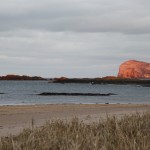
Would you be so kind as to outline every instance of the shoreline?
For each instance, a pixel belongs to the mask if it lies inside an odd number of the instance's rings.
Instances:
[[[0,106],[0,137],[2,136],[6,136],[10,134],[17,134],[21,132],[24,128],[32,127],[33,122],[34,122],[34,126],[38,126],[37,127],[41,126],[47,122],[45,121],[59,119],[65,120],[69,120],[73,118],[73,117],[77,117],[87,123],[90,123],[98,121],[101,119],[105,119],[108,116],[116,115],[117,117],[121,117],[126,114],[132,114],[138,112],[138,113],[142,113],[146,111],[150,111],[150,104],[69,104],[65,103],[67,104],[46,104],[26,105],[6,105]]]
[[[0,104],[0,107],[4,107],[7,106],[5,107],[9,106],[7,107],[11,106],[9,107],[13,106],[11,107],[15,106],[13,107],[18,106],[36,106],[51,105],[150,105],[150,101],[149,103],[144,102],[146,103],[122,103],[118,102],[114,103],[104,102],[106,103],[30,103],[24,104],[26,103],[14,104]]]

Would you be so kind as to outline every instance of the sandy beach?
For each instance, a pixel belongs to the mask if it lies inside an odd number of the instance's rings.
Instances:
[[[104,119],[107,115],[116,115],[120,117],[126,114],[130,114],[138,112],[141,113],[146,111],[150,111],[150,104],[63,104],[59,105],[55,104],[56,105],[36,105],[16,106],[0,106],[0,136],[6,136],[10,134],[15,134],[20,133],[23,129],[27,127],[31,127],[33,123],[35,127],[36,126],[42,126],[46,121],[54,119],[59,119],[68,120],[74,117],[78,117],[81,120],[88,123],[90,122],[99,121],[100,119]]]

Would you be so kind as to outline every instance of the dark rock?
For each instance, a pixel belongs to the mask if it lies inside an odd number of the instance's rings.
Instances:
[[[98,93],[54,93],[48,92],[44,92],[37,95],[46,96],[105,96],[116,95],[113,93],[102,94]]]

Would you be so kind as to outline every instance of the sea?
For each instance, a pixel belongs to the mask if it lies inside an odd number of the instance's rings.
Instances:
[[[150,103],[150,87],[145,87],[138,85],[125,85],[103,84],[105,85],[99,84],[91,84],[67,83],[63,84],[59,83],[50,83],[47,81],[0,81],[0,105],[26,105],[47,104],[107,104],[130,104],[128,103],[135,104],[146,104]],[[37,95],[44,92],[66,93],[100,93],[102,94],[113,93],[117,95],[103,96],[50,96],[43,96]]]

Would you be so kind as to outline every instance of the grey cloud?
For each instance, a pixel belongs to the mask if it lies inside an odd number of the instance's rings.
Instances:
[[[116,53],[121,54],[123,50],[125,53],[129,51],[148,51],[149,47],[149,43],[150,35],[146,34],[147,35],[128,35],[109,33],[106,34],[102,33],[90,33],[60,32],[55,32],[57,33],[51,32],[45,32],[37,31],[25,30],[27,31],[23,31],[16,33],[16,32],[9,34],[8,33],[1,35],[0,36],[1,44],[0,42],[1,49],[5,54],[7,53],[12,55],[13,53],[16,57],[17,53],[19,56],[27,54],[31,55],[35,55],[39,53],[39,54],[44,56],[44,53],[46,56],[48,52],[52,54],[56,53],[57,54],[76,54],[83,55],[85,54],[91,56],[96,54],[107,55],[109,54],[111,50],[115,50]],[[15,54],[14,51],[18,51]]]
[[[1,0],[0,11],[0,23],[1,21],[0,30],[2,31],[6,30],[23,29],[50,30],[49,31],[64,31],[87,32],[112,32],[129,33],[133,34],[138,33],[150,33],[150,11],[148,7],[149,1],[144,1],[142,4],[141,1],[129,0],[125,1],[121,0],[120,1],[114,0],[86,0],[88,1],[83,0],[71,1],[67,0],[57,1],[50,1],[46,0],[42,1],[41,0],[37,1],[33,0],[29,1],[30,0],[23,1],[15,0],[12,4],[12,1],[7,1]]]

